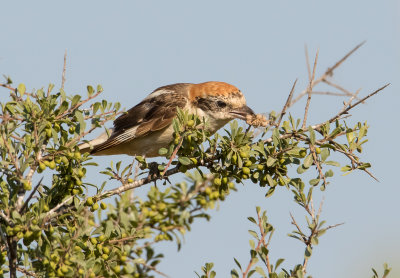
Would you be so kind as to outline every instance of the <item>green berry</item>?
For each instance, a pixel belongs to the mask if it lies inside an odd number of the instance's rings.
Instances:
[[[94,203],[93,199],[94,198],[90,197],[86,200],[86,204],[90,206],[92,206]]]
[[[95,203],[93,204],[91,209],[94,211],[99,209],[99,204],[97,203]]]
[[[28,190],[28,191],[32,189],[32,185],[30,181],[25,180],[24,182],[23,180],[23,186],[24,190]]]
[[[251,171],[250,170],[248,167],[243,167],[242,170],[243,173],[247,175],[249,175]]]
[[[50,161],[48,167],[51,169],[55,169],[56,167],[56,163],[54,161]]]
[[[221,179],[219,178],[215,178],[213,182],[214,182],[214,185],[219,186],[221,185]]]
[[[39,169],[42,171],[46,169],[46,165],[44,163],[40,162],[39,165]]]
[[[194,124],[195,123],[194,120],[189,120],[187,123],[187,125],[188,127],[192,127]]]

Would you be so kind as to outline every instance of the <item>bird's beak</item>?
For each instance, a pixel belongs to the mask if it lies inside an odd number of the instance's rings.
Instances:
[[[245,120],[247,115],[253,115],[255,114],[252,109],[245,105],[245,106],[235,109],[229,112],[232,115],[236,118],[242,119]]]

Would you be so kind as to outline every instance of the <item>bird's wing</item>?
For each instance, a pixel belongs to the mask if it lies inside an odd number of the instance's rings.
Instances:
[[[174,86],[187,85],[185,84],[176,84],[157,89],[139,104],[129,110],[114,121],[114,129],[109,139],[103,143],[94,147],[91,153],[94,153],[105,150],[130,141],[133,139],[145,136],[150,133],[164,128],[170,125],[177,112],[177,107],[183,109],[187,104],[188,99],[185,95],[176,92],[176,88],[172,87]]]

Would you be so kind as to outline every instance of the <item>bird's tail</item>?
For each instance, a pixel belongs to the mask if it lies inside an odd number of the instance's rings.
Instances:
[[[78,145],[79,149],[81,153],[86,153],[88,152],[94,154],[93,151],[96,147],[97,146],[105,142],[106,142],[109,137],[109,133],[105,132],[96,138],[88,142]]]

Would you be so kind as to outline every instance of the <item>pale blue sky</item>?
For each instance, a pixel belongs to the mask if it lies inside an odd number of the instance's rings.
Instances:
[[[320,61],[317,69],[319,74],[359,42],[367,40],[366,44],[338,70],[334,80],[352,90],[363,88],[361,94],[366,94],[388,82],[393,83],[390,87],[353,113],[353,120],[367,120],[370,125],[369,138],[362,157],[374,163],[372,170],[381,181],[376,182],[363,173],[356,173],[344,178],[337,172],[326,192],[317,196],[326,196],[323,217],[331,224],[342,222],[347,223],[322,237],[309,264],[309,273],[316,277],[369,277],[371,267],[380,268],[386,260],[400,273],[399,200],[400,191],[397,170],[399,150],[396,146],[400,133],[397,125],[400,100],[399,95],[400,4],[396,0],[376,1],[310,1],[260,1],[207,1],[9,1],[2,3],[0,57],[0,73],[10,75],[16,83],[24,82],[28,89],[46,86],[50,82],[60,84],[64,50],[68,49],[68,57],[66,90],[71,93],[84,93],[87,84],[102,84],[105,90],[102,97],[112,101],[120,101],[126,109],[136,104],[155,88],[169,83],[217,80],[232,83],[244,91],[249,106],[259,113],[281,108],[294,79],[299,78],[299,89],[306,85],[304,45],[308,45],[311,54],[320,49]],[[218,277],[228,277],[235,256],[243,265],[248,262],[249,256],[247,216],[254,216],[256,204],[267,210],[271,221],[277,228],[271,247],[272,261],[282,257],[288,258],[284,265],[289,267],[302,260],[303,246],[285,235],[291,231],[289,216],[290,210],[300,220],[304,219],[302,211],[293,205],[290,193],[283,190],[269,199],[264,199],[265,190],[247,182],[214,212],[210,222],[200,221],[194,224],[180,253],[172,242],[163,244],[160,249],[167,256],[158,269],[175,278],[191,278],[205,262],[214,261]],[[342,106],[342,99],[330,97],[314,97],[311,104],[310,123],[315,123],[334,114]],[[298,103],[291,111],[295,116],[302,117],[304,103]],[[99,158],[102,166],[108,165],[111,158]],[[88,178],[95,179],[98,175],[93,171]],[[130,160],[122,156],[114,159]]]

